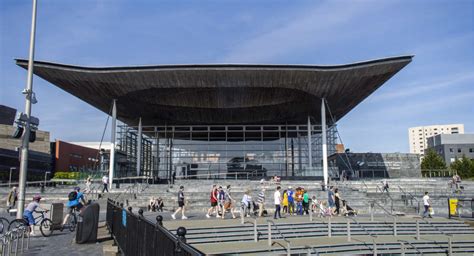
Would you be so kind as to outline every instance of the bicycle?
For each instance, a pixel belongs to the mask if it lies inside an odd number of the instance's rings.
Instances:
[[[72,213],[69,216],[65,226],[72,232],[74,231],[77,225],[77,211],[75,207],[72,209]]]
[[[40,223],[40,230],[41,234],[45,237],[50,237],[53,232],[53,223],[50,219],[45,217],[45,213],[49,211],[37,211],[35,212],[40,214],[39,215],[35,217],[34,216],[35,223]],[[23,226],[27,227],[30,232],[31,232],[30,228],[28,224],[28,219],[24,217],[22,218],[24,219],[16,219],[11,222],[9,226],[8,230],[12,230],[19,227]]]
[[[7,231],[8,231],[8,226],[9,228],[10,223],[7,218],[0,217],[0,234],[2,234]]]

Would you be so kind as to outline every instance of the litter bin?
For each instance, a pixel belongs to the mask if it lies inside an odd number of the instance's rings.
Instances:
[[[93,203],[89,205],[79,214],[78,219],[76,234],[76,243],[80,244],[85,243],[91,242],[95,243],[97,240],[97,232],[99,219],[100,207],[98,203]]]
[[[449,198],[449,216],[456,216],[457,214],[457,209],[458,199],[456,198]]]

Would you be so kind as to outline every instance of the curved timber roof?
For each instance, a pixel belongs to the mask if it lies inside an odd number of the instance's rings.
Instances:
[[[410,62],[413,56],[401,56],[351,64],[330,66],[294,65],[210,64],[202,65],[168,65],[125,67],[84,67],[37,61],[34,65],[35,74],[106,113],[110,112],[112,99],[117,99],[118,119],[130,125],[137,125],[138,118],[142,117],[143,125],[230,124],[270,124],[305,123],[309,114],[318,122],[320,118],[321,97],[326,98],[330,109],[337,121],[341,118]],[[27,69],[27,60],[17,59],[16,64]]]

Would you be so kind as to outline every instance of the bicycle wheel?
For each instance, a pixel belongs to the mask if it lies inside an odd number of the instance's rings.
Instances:
[[[75,229],[77,224],[77,218],[75,214],[71,214],[69,217],[68,226],[69,229],[72,233]]]
[[[28,227],[28,222],[23,219],[16,219],[12,221],[11,222],[9,225],[8,229],[9,231],[23,226],[26,227]]]
[[[40,230],[43,236],[45,237],[49,237],[53,232],[53,224],[51,220],[47,218],[44,218],[41,222],[40,226]]]
[[[0,217],[0,234],[2,234],[6,232],[7,230],[8,232],[9,224],[10,224],[8,220],[6,218]]]

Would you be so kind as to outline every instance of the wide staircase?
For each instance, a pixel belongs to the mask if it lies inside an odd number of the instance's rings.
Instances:
[[[449,254],[465,253],[471,256],[474,251],[474,229],[463,222],[441,218],[425,220],[417,218],[399,217],[394,219],[388,218],[377,218],[373,220],[366,218],[359,218],[355,219],[338,217],[330,219],[317,219],[311,222],[305,217],[292,217],[275,221],[261,218],[248,221],[242,224],[237,220],[220,221],[220,220],[176,221],[165,222],[165,226],[175,234],[177,227],[184,225],[187,229],[186,239],[188,243],[206,254],[223,254],[231,252],[236,254],[265,255],[289,254],[293,255],[306,254],[323,255],[340,254],[373,254],[375,250],[379,255],[388,254]]]
[[[349,205],[363,215],[371,212],[375,214],[402,215],[419,214],[423,209],[422,198],[425,191],[429,192],[436,215],[448,216],[447,197],[468,198],[474,198],[474,182],[470,181],[461,183],[464,189],[456,191],[448,186],[448,179],[420,178],[413,179],[389,179],[389,193],[382,193],[381,188],[381,180],[348,181],[344,182],[332,182],[331,185],[337,187],[342,198],[347,201]],[[259,181],[251,180],[177,180],[175,185],[164,184],[154,185],[142,183],[128,184],[121,184],[120,189],[114,188],[110,193],[100,194],[100,184],[93,184],[94,191],[87,194],[89,199],[97,200],[105,210],[105,198],[109,197],[117,201],[123,202],[125,206],[134,208],[145,208],[152,197],[164,199],[165,211],[172,211],[178,207],[177,198],[179,186],[184,184],[188,210],[204,214],[209,207],[209,196],[212,185],[217,184],[223,186],[232,185],[232,197],[236,200],[238,205],[245,191],[249,189],[251,196],[255,199],[262,187],[266,187],[266,208],[271,212],[273,208],[273,193],[276,185],[266,182],[263,186]],[[31,187],[27,189],[26,200],[28,201],[36,194],[41,194],[43,198],[43,203],[61,202],[66,203],[68,194],[75,185],[58,185],[54,187],[46,187],[44,193],[37,187]],[[308,192],[310,197],[314,196],[319,200],[327,200],[327,192],[322,190],[319,181],[309,181],[299,180],[291,181],[283,180],[280,185],[283,191],[289,187],[304,187]],[[9,192],[7,187],[1,187],[0,192],[5,196],[0,199],[0,205],[5,206],[6,196]]]

